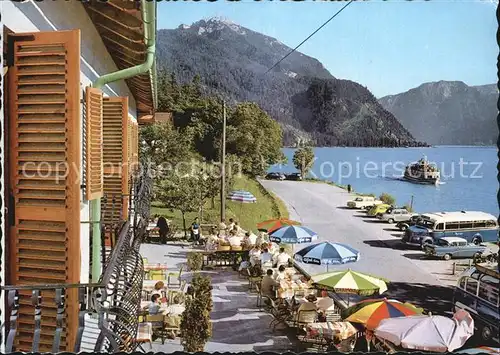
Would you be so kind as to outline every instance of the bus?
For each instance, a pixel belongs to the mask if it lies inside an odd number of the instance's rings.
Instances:
[[[477,264],[467,270],[460,276],[454,291],[453,299],[454,311],[463,309],[470,313],[474,319],[475,327],[484,341],[494,341],[499,344],[500,323],[499,308],[499,274],[498,263],[493,264]]]
[[[499,225],[496,217],[488,213],[476,211],[461,211],[457,212],[440,212],[421,214],[416,224],[407,228],[403,236],[402,241],[408,244],[416,244],[422,246],[427,243],[433,244],[435,240],[445,237],[460,237],[477,245],[484,242],[497,242]]]

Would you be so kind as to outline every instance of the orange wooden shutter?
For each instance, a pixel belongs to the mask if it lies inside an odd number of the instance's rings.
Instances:
[[[86,98],[85,100],[86,104],[86,164],[86,196],[87,200],[92,200],[103,197],[103,169],[102,146],[102,130],[103,100],[102,91],[99,89],[87,87],[85,92]]]
[[[106,196],[102,207],[105,223],[111,223],[126,220],[128,219],[128,197],[129,191],[128,156],[128,97],[103,98],[103,152],[104,174],[103,189]]]
[[[14,225],[10,229],[10,260],[9,267],[10,283],[20,285],[54,283],[78,283],[80,279],[80,188],[81,156],[80,73],[80,30],[71,31],[26,33],[13,35],[13,62],[9,70],[9,99],[10,171],[10,190],[13,196]],[[30,291],[22,291],[20,297],[19,321],[16,351],[30,351],[33,337],[33,308],[30,298]],[[50,351],[56,326],[54,292],[42,292],[43,298],[40,351]],[[66,293],[66,319],[61,350],[71,351],[78,322],[78,307],[77,292],[74,288]]]

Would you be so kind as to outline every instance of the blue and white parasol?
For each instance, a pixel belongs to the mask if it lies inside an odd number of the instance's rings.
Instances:
[[[289,244],[295,244],[310,243],[318,238],[317,234],[310,229],[306,227],[300,226],[285,226],[271,233],[270,238],[270,242]]]
[[[295,260],[304,263],[320,265],[327,265],[342,264],[359,261],[360,256],[360,252],[345,244],[326,242],[320,243],[308,246],[297,252],[294,256]]]
[[[257,201],[256,200],[255,196],[251,193],[247,191],[239,190],[234,190],[236,191],[232,191],[228,196],[228,199],[234,201],[244,203],[254,203]]]

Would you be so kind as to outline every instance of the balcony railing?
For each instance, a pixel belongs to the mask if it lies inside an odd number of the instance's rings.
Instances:
[[[117,243],[106,262],[100,281],[96,284],[65,284],[10,286],[0,287],[7,300],[7,311],[10,316],[1,329],[5,329],[5,351],[9,353],[15,351],[50,352],[69,351],[88,351],[103,352],[134,351],[137,346],[135,342],[138,323],[138,317],[143,278],[143,264],[139,249],[146,227],[145,223],[139,223],[135,229],[127,221],[121,228],[117,239]],[[69,319],[66,311],[68,295],[71,299],[78,298],[78,319]],[[20,304],[30,307],[30,300],[33,311],[31,320],[19,312]],[[52,319],[49,326],[46,322]]]

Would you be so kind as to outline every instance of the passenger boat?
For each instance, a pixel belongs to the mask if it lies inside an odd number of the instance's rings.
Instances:
[[[404,175],[404,179],[411,182],[423,184],[438,184],[440,180],[440,171],[433,165],[428,162],[426,157],[424,155],[424,158],[420,159],[417,163],[408,165],[405,170]]]

